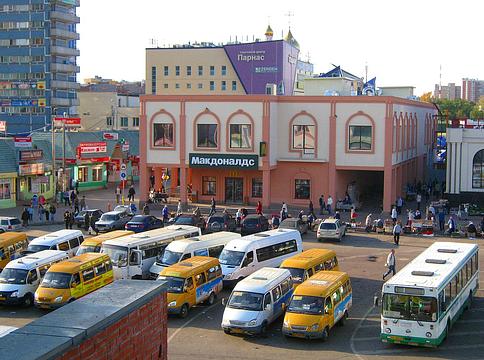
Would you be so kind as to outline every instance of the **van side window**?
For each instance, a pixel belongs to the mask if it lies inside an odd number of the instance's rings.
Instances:
[[[188,289],[192,288],[193,286],[193,281],[192,277],[190,277],[186,279],[186,284],[185,284]]]
[[[216,272],[216,268],[214,267],[213,267],[209,269],[207,273],[207,280],[210,281],[216,278],[217,276]]]
[[[341,299],[340,290],[341,289],[337,289],[332,295],[334,304],[335,304],[339,303]]]
[[[96,265],[94,268],[96,277],[97,276],[99,276],[105,273],[106,271],[104,264],[105,263],[100,263],[102,264]]]
[[[205,273],[203,272],[195,276],[195,278],[196,286],[198,287],[206,282]]]
[[[275,302],[276,302],[280,299],[281,295],[281,291],[279,286],[278,286],[272,290],[272,294],[274,301]]]
[[[189,253],[185,254],[184,254],[180,260],[181,261],[191,258],[191,254]]]
[[[111,271],[112,269],[112,264],[110,260],[107,260],[105,263],[106,272]]]
[[[265,309],[267,305],[271,304],[271,297],[270,293],[267,293],[264,298],[264,302],[263,307]]]
[[[27,281],[28,283],[32,283],[38,280],[37,270],[35,268],[28,273]]]
[[[245,267],[252,263],[254,259],[254,255],[253,251],[251,251],[246,254],[246,257],[242,265],[242,267]]]
[[[8,258],[7,257],[6,253],[5,253],[3,248],[0,248],[0,259],[4,260]]]
[[[333,262],[330,258],[330,260],[325,261],[325,270],[329,270],[333,269]]]
[[[308,276],[309,277],[313,276],[313,270],[311,269],[309,269],[307,270]]]
[[[92,268],[88,268],[90,269],[87,269],[82,272],[82,276],[85,282],[90,280],[94,278],[94,269]]]
[[[317,273],[322,270],[324,270],[324,265],[322,262],[321,264],[317,264],[314,268],[316,274]]]
[[[79,246],[79,243],[78,238],[72,238],[74,239],[70,239],[69,242],[70,248],[73,249]]]
[[[327,297],[325,301],[325,313],[329,312],[330,309],[332,309],[332,305],[331,298],[329,297]]]
[[[69,245],[67,241],[63,242],[58,244],[58,249],[62,251],[68,251],[69,249]]]
[[[80,282],[80,277],[79,273],[76,273],[72,275],[72,279],[71,284],[75,283],[76,285],[80,284],[81,280]]]
[[[220,255],[224,247],[224,245],[220,245],[209,248],[208,251],[209,255],[207,256],[218,258]]]
[[[281,284],[281,289],[282,295],[285,295],[290,288],[289,285],[289,279],[284,280]]]
[[[41,278],[43,278],[45,274],[48,270],[51,265],[52,264],[46,264],[39,267],[39,273]]]
[[[333,260],[333,267],[334,267],[338,266],[338,262],[336,257],[334,257]]]
[[[78,237],[78,240],[79,244],[83,244],[81,243],[85,240],[84,239],[82,235]]]
[[[194,252],[194,256],[209,256],[208,254],[208,250],[206,249],[198,249],[200,250],[195,250]]]

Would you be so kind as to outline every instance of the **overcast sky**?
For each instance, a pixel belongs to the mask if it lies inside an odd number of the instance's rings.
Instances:
[[[308,53],[317,73],[329,71],[333,64],[341,65],[344,69],[358,76],[365,76],[365,63],[368,63],[368,78],[377,76],[377,86],[413,85],[417,87],[416,95],[433,90],[434,84],[439,82],[439,68],[442,64],[442,85],[452,81],[460,84],[463,77],[484,78],[484,63],[483,28],[484,1],[480,0],[390,0],[372,0],[304,1],[270,0],[262,1],[246,0],[241,2],[216,0],[194,1],[136,0],[82,0],[78,13],[82,21],[78,28],[81,38],[78,44],[81,54],[78,61],[81,68],[80,80],[97,75],[118,80],[141,80],[145,78],[145,48],[151,46],[150,39],[155,39],[160,47],[174,44],[198,41],[226,42],[235,37],[252,40],[254,36],[262,39],[269,21],[277,39],[286,34],[290,20],[292,33],[301,45],[300,59],[306,60]]]

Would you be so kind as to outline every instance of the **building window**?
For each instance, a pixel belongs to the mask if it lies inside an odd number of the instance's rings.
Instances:
[[[302,179],[296,179],[295,182],[295,199],[310,199],[310,180]]]
[[[78,168],[78,181],[81,182],[88,182],[88,167],[84,166],[82,166]]]
[[[186,74],[187,76],[191,76],[192,74],[192,70],[191,66],[187,66],[186,69]]]
[[[9,179],[0,179],[0,200],[6,200],[11,199],[11,180]]]
[[[198,76],[203,76],[203,66],[198,66]]]
[[[236,81],[232,81],[232,91],[236,91],[237,89],[237,82]]]
[[[227,67],[224,65],[222,65],[221,70],[221,74],[222,76],[226,76],[227,74]]]
[[[139,117],[134,117],[132,118],[133,126],[134,127],[139,127]]]
[[[475,155],[473,159],[472,178],[472,187],[475,188],[484,188],[484,149],[479,151],[475,154]]]
[[[109,126],[113,126],[113,118],[111,117],[107,117],[106,120],[106,125]]]
[[[128,117],[121,117],[120,122],[120,126],[123,127],[128,127]]]
[[[180,66],[175,66],[175,74],[176,76],[180,76]]]
[[[102,167],[97,167],[92,169],[92,181],[94,182],[98,182],[102,181],[102,174],[103,170]]]
[[[168,87],[168,83],[165,83],[164,86],[165,89],[168,89],[169,85]]]
[[[152,69],[152,79],[151,77],[152,84],[152,88],[151,90],[152,94],[156,94],[156,89],[157,83],[156,79],[157,73],[156,66],[153,66]]]
[[[293,125],[293,149],[302,150],[306,153],[314,153],[315,146],[316,130],[316,125]]]
[[[187,83],[186,85],[187,89],[191,89],[192,88],[191,83]]]
[[[221,89],[222,91],[226,91],[226,81],[222,81],[221,84]]]
[[[348,145],[350,150],[371,150],[372,144],[372,126],[349,126],[349,143]]]
[[[206,176],[202,177],[202,195],[216,195],[216,177],[213,177]]]
[[[215,76],[215,66],[210,66],[210,76]]]
[[[180,88],[180,84],[178,83],[176,83],[175,86],[176,89],[179,89]]]
[[[203,83],[198,83],[198,89],[203,89]]]
[[[255,198],[262,198],[263,190],[263,183],[261,178],[253,178],[252,181],[252,197]]]
[[[153,123],[153,146],[158,147],[174,147],[174,128],[173,124],[167,123]]]
[[[217,137],[218,133],[217,124],[197,124],[197,147],[204,148],[217,148],[218,146],[217,141]]]
[[[164,66],[164,76],[169,76],[169,68],[168,66]]]
[[[230,148],[252,148],[251,139],[251,124],[230,124]]]
[[[215,82],[214,81],[210,81],[210,91],[214,91],[215,89]]]

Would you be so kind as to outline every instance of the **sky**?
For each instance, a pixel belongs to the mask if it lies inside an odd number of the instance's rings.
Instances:
[[[239,2],[214,0],[197,1],[131,0],[82,0],[77,14],[82,18],[78,28],[81,40],[77,43],[81,53],[78,60],[81,70],[79,77],[81,82],[95,75],[118,80],[138,81],[145,79],[145,48],[152,47],[152,38],[160,47],[198,41],[224,43],[235,38],[252,41],[253,37],[263,39],[267,24],[271,25],[276,40],[286,34],[289,27],[301,47],[300,59],[307,60],[308,54],[316,73],[327,72],[335,64],[358,76],[365,76],[365,63],[368,67],[368,78],[377,77],[377,86],[416,86],[415,95],[433,90],[441,75],[443,85],[452,82],[460,85],[463,77],[484,79],[484,55],[482,19],[484,12],[484,1],[480,0],[369,0],[307,1],[268,0],[262,1],[247,0]]]

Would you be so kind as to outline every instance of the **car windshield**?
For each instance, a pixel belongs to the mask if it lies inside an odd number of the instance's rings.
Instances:
[[[117,246],[109,245],[103,245],[103,247],[102,252],[107,254],[111,259],[113,263],[114,266],[121,267],[125,267],[127,264],[128,253],[126,247]]]
[[[100,219],[102,221],[107,222],[111,222],[115,221],[119,219],[119,215],[103,214]]]
[[[324,310],[324,300],[322,297],[306,296],[294,295],[291,300],[287,310],[289,312],[295,313],[310,314],[316,315],[319,314],[323,314]]]
[[[70,287],[70,283],[72,275],[68,273],[50,272],[48,271],[45,275],[40,286],[41,287],[45,288],[66,289]]]
[[[84,217],[86,213],[86,211],[84,210],[82,211],[80,211],[77,215],[76,217]]]
[[[296,228],[296,221],[288,220],[290,221],[283,220],[285,221],[282,221],[279,227],[284,228]]]
[[[27,252],[33,253],[38,252],[45,250],[49,250],[49,246],[45,245],[40,245],[30,244],[27,249]]]
[[[224,223],[224,221],[223,217],[213,217],[213,216],[209,218],[208,223]]]
[[[182,293],[184,287],[185,279],[176,277],[159,276],[156,280],[166,281],[167,283],[167,292],[170,293]]]
[[[144,222],[144,221],[146,217],[141,215],[137,215],[133,217],[130,221],[131,222],[142,222],[140,223]]]
[[[119,205],[115,207],[114,210],[115,211],[128,211],[130,210],[129,206],[123,205]]]
[[[175,220],[175,224],[180,225],[189,225],[193,224],[193,219],[192,217],[184,216],[180,216]]]
[[[11,225],[16,225],[20,224],[20,221],[19,220],[15,218],[16,219],[13,219],[10,221]]]
[[[437,320],[437,299],[430,297],[414,296],[410,295],[392,294],[386,293],[383,297],[382,316],[396,319],[409,320],[426,321],[433,322]]]
[[[332,223],[321,223],[320,229],[323,230],[335,230],[336,228],[336,224]]]
[[[180,252],[174,252],[167,249],[166,248],[161,259],[160,263],[164,265],[172,265],[178,262],[180,259],[182,255],[182,253]]]
[[[78,250],[76,254],[76,256],[78,256],[85,253],[99,253],[101,249],[100,245],[81,245]]]
[[[0,283],[17,284],[26,284],[26,279],[28,272],[27,270],[9,268],[5,268],[0,274]]]
[[[220,264],[234,266],[239,266],[245,254],[244,252],[228,250],[224,249],[221,253],[219,257]]]
[[[299,284],[303,282],[304,280],[305,269],[293,268],[289,268],[285,267],[285,269],[289,270],[290,272],[294,283]]]
[[[237,291],[233,291],[230,297],[228,304],[230,308],[240,309],[252,311],[261,311],[262,309],[263,298],[264,296],[263,294],[248,292]]]

